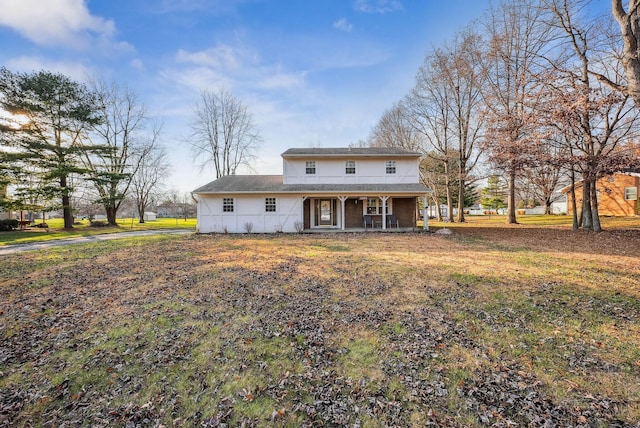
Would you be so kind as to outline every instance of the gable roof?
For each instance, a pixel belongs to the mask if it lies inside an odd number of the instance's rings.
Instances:
[[[308,158],[313,157],[387,157],[391,156],[396,157],[402,157],[417,158],[421,156],[421,153],[412,151],[406,149],[395,147],[359,147],[355,148],[347,147],[342,147],[338,148],[291,148],[280,155],[284,158],[304,157]]]
[[[400,194],[422,194],[431,192],[427,187],[419,183],[381,184],[283,184],[283,175],[232,175],[219,178],[193,191],[196,194],[260,194],[287,193],[304,194],[321,193],[363,195],[375,193]]]

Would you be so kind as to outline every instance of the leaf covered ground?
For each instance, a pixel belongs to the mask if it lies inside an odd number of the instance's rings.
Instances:
[[[553,229],[500,229],[464,228],[447,237],[430,234],[344,234],[328,235],[155,237],[52,249],[4,257],[0,262],[0,426],[461,426],[603,426],[638,427],[640,418],[640,272],[638,265],[640,231],[624,230],[592,234]]]

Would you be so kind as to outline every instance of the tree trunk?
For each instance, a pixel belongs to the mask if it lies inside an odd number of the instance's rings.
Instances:
[[[582,211],[582,219],[581,217],[582,228],[586,230],[593,230],[593,222],[591,207],[591,180],[586,174],[583,183],[583,188]]]
[[[452,222],[454,221],[453,212],[453,205],[451,188],[451,184],[449,174],[449,166],[448,162],[444,162],[445,183],[445,187],[447,203],[447,210],[448,208],[447,217],[447,221]]]
[[[625,75],[627,79],[627,93],[634,101],[636,106],[640,108],[640,59],[638,49],[638,34],[640,34],[640,22],[638,19],[638,4],[637,0],[630,0],[628,3],[628,13],[625,13],[621,0],[612,0],[612,9],[613,15],[620,27],[623,44],[622,64],[625,71]]]
[[[575,231],[579,230],[580,225],[578,221],[577,206],[576,196],[575,191],[575,172],[573,168],[571,170],[571,186],[570,193],[572,208],[572,230]]]
[[[116,218],[117,212],[115,208],[113,207],[105,207],[106,214],[108,223],[111,226],[117,226]]]
[[[509,190],[507,212],[507,224],[518,224],[516,216],[515,192],[516,180],[516,173],[514,168],[511,168],[509,175]]]
[[[459,183],[458,206],[457,222],[461,223],[465,222],[464,211],[465,186],[465,182],[461,177],[459,180]],[[462,176],[462,174],[459,175]]]
[[[433,201],[436,208],[436,216],[437,221],[441,222],[443,221],[440,209],[440,202],[439,197],[435,196],[434,195]]]
[[[67,177],[63,175],[60,179],[60,186],[62,190],[62,202],[63,210],[64,228],[69,229],[73,228],[73,217],[71,207],[71,203],[69,194],[67,186]]]
[[[596,184],[594,180],[591,192],[591,206],[592,222],[593,230],[596,232],[602,232],[601,222],[600,224],[598,205],[597,194]]]
[[[146,204],[141,202],[138,202],[137,206],[139,219],[139,223],[141,224],[145,223],[144,217],[144,213],[146,208]]]

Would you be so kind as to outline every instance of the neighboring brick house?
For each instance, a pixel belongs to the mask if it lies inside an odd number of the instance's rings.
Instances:
[[[370,220],[369,227],[385,230],[390,227],[405,228],[416,228],[418,216],[418,198],[426,199],[430,190],[419,182],[419,153],[396,148],[299,148],[288,150],[282,154],[284,175],[236,175],[223,177],[197,189],[193,193],[198,198],[197,229],[200,233],[224,232],[233,233],[243,233],[250,229],[253,233],[292,232],[304,230],[359,230],[365,228],[365,219]]]
[[[640,215],[640,207],[638,197],[640,190],[640,169],[637,168],[633,169],[628,169],[621,172],[600,178],[596,183],[596,187],[598,194],[598,210],[600,215],[609,216],[629,216]],[[577,206],[580,207],[582,203],[582,182],[576,183],[576,194]],[[567,203],[567,214],[573,214],[571,203]],[[571,187],[564,187],[563,192],[568,193]]]

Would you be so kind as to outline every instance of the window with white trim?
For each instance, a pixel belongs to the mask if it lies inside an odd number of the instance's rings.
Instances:
[[[638,198],[638,188],[636,187],[625,187],[624,190],[624,199],[627,200],[637,200]]]
[[[223,212],[234,212],[234,198],[223,198]]]
[[[356,166],[355,161],[346,161],[345,164],[345,174],[355,174],[356,172]]]
[[[394,160],[389,160],[387,161],[386,162],[386,174],[395,174],[396,172],[396,161]]]
[[[306,161],[306,174],[309,175],[315,175],[316,173],[316,161]]]
[[[382,210],[383,204],[381,198],[367,198],[366,211],[367,214],[380,215],[382,214]],[[386,214],[391,214],[391,199],[387,199]]]
[[[265,211],[268,212],[276,212],[276,198],[272,197],[268,197],[266,198],[265,199]]]

